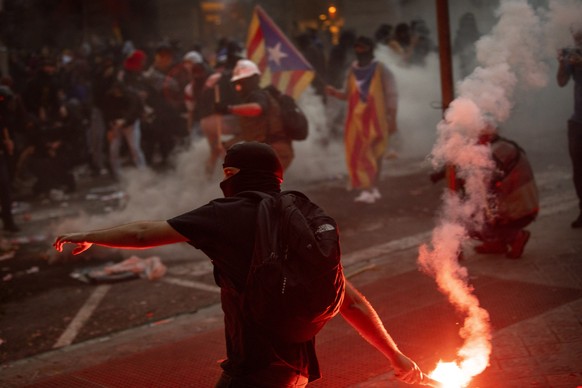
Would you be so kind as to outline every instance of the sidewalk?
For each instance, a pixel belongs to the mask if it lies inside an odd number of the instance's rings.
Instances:
[[[531,227],[532,237],[521,260],[510,260],[500,256],[477,255],[467,248],[465,261],[477,298],[490,315],[493,328],[493,348],[489,367],[471,383],[471,387],[537,387],[570,388],[582,386],[582,231],[570,229],[569,224],[575,211],[574,201],[566,200],[544,206],[539,218]],[[225,356],[220,306],[214,306],[194,315],[180,316],[170,321],[126,331],[109,337],[72,346],[0,367],[0,387],[211,387],[220,375],[219,360]],[[388,329],[403,351],[417,361],[427,373],[439,359],[452,360],[461,342],[458,332],[461,318],[438,291],[433,280],[416,269],[417,242],[427,238],[427,233],[399,241],[344,255],[346,272],[377,309]],[[310,385],[314,387],[403,387],[408,385],[389,381],[387,364],[381,355],[357,335],[340,317],[332,320],[318,337],[317,348],[324,378]]]

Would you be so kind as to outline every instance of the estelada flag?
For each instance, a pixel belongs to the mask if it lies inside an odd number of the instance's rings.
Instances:
[[[282,92],[297,99],[311,82],[315,73],[311,65],[288,39],[261,7],[257,5],[254,10],[252,20],[249,27],[246,45],[247,53],[247,58],[251,60],[257,64],[262,74],[260,83],[264,86],[272,84]]]

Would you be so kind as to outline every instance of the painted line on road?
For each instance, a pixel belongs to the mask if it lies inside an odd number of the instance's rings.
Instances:
[[[201,282],[176,278],[169,277],[165,277],[160,279],[160,280],[170,284],[177,285],[185,287],[193,288],[211,292],[220,293],[220,288],[216,286],[211,285]]]
[[[96,287],[96,288],[74,318],[55,344],[52,348],[58,348],[70,345],[74,340],[86,321],[90,318],[94,311],[103,299],[112,286],[110,285],[101,285]]]

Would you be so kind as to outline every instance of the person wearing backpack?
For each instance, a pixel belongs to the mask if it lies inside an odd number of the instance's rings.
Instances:
[[[319,365],[315,350],[315,336],[299,339],[303,333],[286,332],[272,323],[259,322],[260,303],[271,297],[256,292],[262,287],[272,292],[271,285],[252,283],[258,280],[260,268],[264,269],[268,262],[256,263],[257,251],[264,246],[257,240],[259,236],[261,208],[273,202],[281,204],[287,201],[308,206],[320,213],[321,219],[314,234],[319,242],[303,248],[310,250],[319,249],[339,260],[339,240],[335,222],[302,194],[297,192],[282,193],[283,169],[277,156],[270,146],[257,142],[237,143],[228,149],[223,163],[224,179],[220,184],[224,196],[195,209],[167,220],[135,222],[101,230],[62,234],[55,239],[54,246],[57,251],[63,252],[65,244],[75,244],[71,254],[77,255],[87,250],[94,244],[107,247],[130,249],[143,249],[162,245],[185,242],[202,251],[213,261],[215,281],[221,289],[221,300],[224,317],[227,359],[221,363],[223,373],[215,387],[303,387],[321,377]],[[320,279],[327,284],[331,295],[312,295],[309,301],[331,297],[335,311],[325,315],[325,322],[338,312],[363,338],[385,355],[399,380],[413,385],[426,379],[416,363],[402,353],[384,327],[376,311],[359,291],[344,278],[339,261],[331,268],[332,276],[321,274]],[[317,332],[322,327],[316,321],[298,325]],[[277,284],[282,294],[294,288],[292,283]],[[306,275],[286,274],[291,278],[305,280]],[[290,233],[282,233],[281,238],[293,243]],[[310,237],[304,236],[299,241],[307,241]]]
[[[229,105],[220,103],[215,105],[216,113],[232,114],[239,117],[240,133],[228,142],[224,147],[243,141],[256,141],[268,144],[274,149],[284,169],[287,170],[294,157],[294,152],[291,139],[285,131],[283,127],[281,106],[269,91],[260,87],[260,78],[261,72],[255,63],[247,59],[240,59],[235,66],[231,80],[242,99],[240,104]]]

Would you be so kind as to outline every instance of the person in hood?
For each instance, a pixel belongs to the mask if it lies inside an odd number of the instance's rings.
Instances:
[[[129,249],[156,247],[162,245],[186,242],[205,253],[213,263],[216,284],[221,288],[221,299],[224,315],[227,359],[221,363],[223,372],[215,387],[302,387],[320,378],[321,374],[315,348],[315,337],[305,342],[292,342],[275,340],[250,319],[239,289],[243,294],[253,252],[256,220],[259,203],[253,198],[239,194],[244,191],[253,190],[271,194],[280,193],[283,180],[283,169],[278,157],[269,145],[258,142],[236,143],[227,150],[223,165],[224,178],[220,184],[224,197],[215,199],[195,209],[167,220],[134,222],[106,229],[63,234],[55,238],[54,247],[61,252],[66,244],[74,244],[73,254],[81,254],[94,244],[107,247]],[[398,380],[415,385],[423,379],[423,375],[416,363],[402,353],[384,327],[375,310],[360,292],[346,280],[346,288],[340,312],[344,319],[370,343],[386,356]]]

